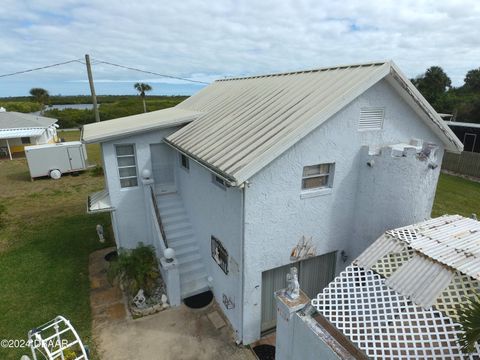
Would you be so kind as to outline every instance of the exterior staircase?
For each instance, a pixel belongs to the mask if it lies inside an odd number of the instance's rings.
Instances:
[[[176,192],[167,194],[157,195],[157,201],[161,216],[168,244],[168,246],[174,249],[179,265],[181,299],[200,293],[209,289],[206,270],[191,223],[181,198]]]

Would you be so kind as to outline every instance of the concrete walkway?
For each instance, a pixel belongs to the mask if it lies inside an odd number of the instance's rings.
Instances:
[[[93,334],[100,359],[109,360],[130,360],[134,359],[151,360],[191,360],[257,359],[248,348],[238,347],[234,342],[231,330],[219,316],[221,312],[215,303],[203,310],[192,310],[183,305],[176,308],[170,308],[159,313],[134,320],[126,312],[122,295],[117,287],[113,287],[106,282],[106,267],[107,263],[103,258],[111,249],[105,249],[93,253],[90,258],[91,303],[93,316]]]

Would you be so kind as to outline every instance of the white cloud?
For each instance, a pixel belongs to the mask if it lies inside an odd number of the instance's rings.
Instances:
[[[342,2],[305,0],[295,1],[264,0],[237,1],[233,0],[203,1],[198,0],[129,2],[108,0],[89,1],[73,0],[63,1],[49,0],[33,1],[3,0],[0,9],[0,54],[1,72],[5,73],[80,57],[89,52],[94,59],[101,59],[166,74],[209,81],[215,78],[226,76],[265,73],[392,58],[411,78],[432,65],[441,65],[456,85],[460,85],[467,70],[480,66],[479,30],[480,6],[476,1],[359,1],[347,0]],[[66,66],[22,76],[22,81],[41,81],[46,78],[61,81],[85,79],[84,67],[79,64]],[[102,64],[94,65],[95,79],[127,82],[144,76]],[[149,81],[169,82],[152,77]]]

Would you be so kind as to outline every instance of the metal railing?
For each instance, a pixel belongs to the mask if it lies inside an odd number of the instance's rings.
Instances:
[[[168,243],[165,232],[161,217],[160,212],[156,198],[153,188],[154,187],[150,187],[151,194],[151,198],[158,226],[159,226],[160,232],[164,242],[165,248],[169,248]]]

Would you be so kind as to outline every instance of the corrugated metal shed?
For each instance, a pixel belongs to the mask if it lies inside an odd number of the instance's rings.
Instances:
[[[177,106],[176,107],[204,113],[198,119],[168,137],[167,142],[180,151],[199,161],[235,184],[242,183],[365,91],[383,78],[390,77],[390,81],[397,83],[397,88],[412,99],[411,103],[421,109],[425,115],[425,120],[444,141],[448,149],[457,151],[462,149],[462,144],[438,115],[391,61],[329,68],[307,71],[251,77],[219,80]]]
[[[119,137],[127,136],[142,132],[180,125],[190,122],[199,117],[200,113],[196,111],[193,111],[176,107],[161,110],[110,120],[84,125],[82,133],[82,141],[86,143],[104,141]]]

